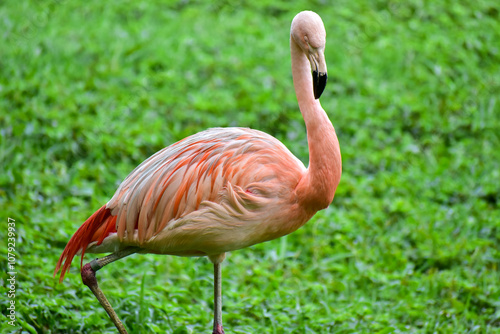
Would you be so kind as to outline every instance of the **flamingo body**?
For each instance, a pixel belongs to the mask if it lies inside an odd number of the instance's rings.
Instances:
[[[299,205],[295,189],[306,170],[303,164],[277,139],[261,131],[244,128],[213,128],[193,135],[158,152],[138,166],[122,183],[111,200],[84,223],[70,241],[58,265],[66,258],[62,277],[78,251],[97,253],[112,252],[127,246],[139,246],[144,253],[167,254],[185,256],[197,256],[216,255],[280,237],[294,231],[305,223],[312,214]]]

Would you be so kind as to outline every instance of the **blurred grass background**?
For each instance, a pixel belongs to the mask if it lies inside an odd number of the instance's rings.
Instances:
[[[0,0],[0,209],[2,222],[0,237],[4,246],[8,216],[17,220],[17,327],[7,325],[6,310],[2,305],[1,333],[115,333],[114,327],[89,290],[81,284],[78,259],[61,285],[52,276],[54,266],[67,241],[82,222],[111,197],[117,186],[136,165],[161,148],[211,126],[242,126],[263,130],[281,139],[304,163],[308,160],[305,129],[296,102],[290,73],[289,26],[294,14],[308,8],[321,14],[328,34],[326,55],[330,79],[321,101],[338,132],[343,156],[344,173],[333,204],[292,236],[231,253],[223,266],[224,323],[228,333],[500,333],[500,194],[500,5],[497,0],[481,1],[282,1],[138,1]],[[212,317],[212,265],[204,259],[136,254],[99,272],[101,286],[131,333],[210,333]],[[6,275],[2,275],[1,293],[6,295]]]

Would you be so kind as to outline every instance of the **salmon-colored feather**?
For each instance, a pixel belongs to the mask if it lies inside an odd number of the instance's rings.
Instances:
[[[62,267],[60,280],[61,282],[65,274],[69,269],[69,267],[74,256],[81,250],[82,257],[81,260],[83,264],[83,256],[88,245],[96,240],[99,245],[107,234],[113,230],[112,228],[108,228],[107,225],[108,221],[114,222],[114,220],[109,209],[103,206],[86,220],[84,224],[77,230],[68,243],[61,256],[56,266],[55,273]],[[66,260],[63,265],[64,258]]]
[[[104,239],[110,234],[116,232],[116,216],[111,216],[102,227],[102,230],[100,229],[95,233],[92,239],[93,242],[93,240],[97,240],[97,244],[101,244]]]

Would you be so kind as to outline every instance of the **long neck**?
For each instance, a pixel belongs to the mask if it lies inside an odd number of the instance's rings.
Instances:
[[[332,202],[341,174],[341,157],[339,143],[333,126],[318,100],[314,99],[311,69],[308,59],[292,37],[290,41],[291,51],[293,80],[299,106],[306,125],[309,150],[309,165],[306,173],[302,178],[296,188],[296,192],[299,201],[307,210],[316,211],[325,208]]]

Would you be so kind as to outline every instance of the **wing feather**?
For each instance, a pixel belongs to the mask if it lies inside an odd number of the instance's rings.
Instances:
[[[132,242],[136,230],[139,244],[143,244],[168,226],[171,221],[181,218],[195,211],[205,202],[217,202],[220,192],[228,186],[246,188],[249,184],[269,178],[271,167],[284,161],[299,171],[305,170],[303,164],[292,155],[284,145],[274,138],[260,131],[240,128],[215,128],[198,133],[159,151],[141,164],[125,179],[106,207],[116,216],[116,230],[119,240]],[[245,208],[233,197],[230,202],[234,204],[237,211],[242,213]]]

